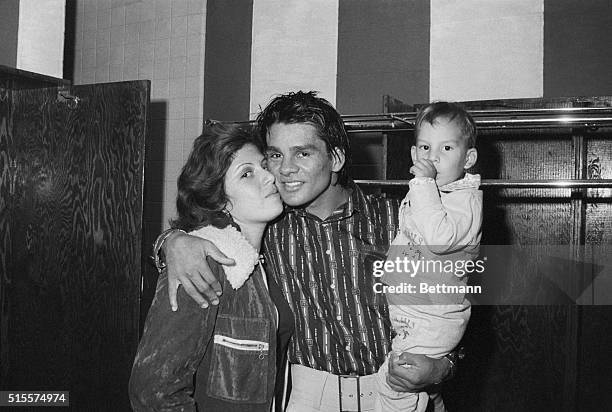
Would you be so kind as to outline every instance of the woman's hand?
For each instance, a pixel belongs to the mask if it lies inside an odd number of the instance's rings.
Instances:
[[[434,359],[423,355],[404,352],[400,355],[391,354],[389,361],[389,372],[387,378],[387,382],[395,391],[402,392],[418,392],[422,391],[427,387],[443,381],[450,371],[450,363],[443,359]]]
[[[169,300],[173,311],[178,310],[177,291],[181,283],[185,289],[186,293],[196,301],[198,305],[204,308],[208,307],[209,303],[214,305],[218,304],[218,297],[222,292],[221,286],[209,267],[206,257],[209,256],[221,264],[228,265],[235,264],[234,260],[227,257],[210,241],[177,231],[168,237],[164,243],[163,248],[167,268],[169,287]]]

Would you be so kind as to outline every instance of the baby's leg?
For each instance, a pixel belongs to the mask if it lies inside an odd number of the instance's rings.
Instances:
[[[447,410],[445,407],[442,396],[440,392],[437,392],[433,393],[429,393],[430,401],[433,405],[433,412],[447,412]]]

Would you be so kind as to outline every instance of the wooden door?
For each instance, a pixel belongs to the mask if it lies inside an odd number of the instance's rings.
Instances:
[[[141,265],[144,152],[150,86],[148,80],[118,83],[76,86],[64,91],[54,88],[12,91],[8,130],[11,135],[2,155],[14,166],[14,186],[10,191],[6,209],[10,217],[9,229],[3,239],[3,247],[8,246],[3,284],[4,298],[2,310],[3,322],[3,362],[8,362],[2,377],[2,389],[37,390],[69,390],[72,410],[128,410],[127,385],[131,366],[138,340],[139,302],[141,279]],[[79,97],[76,105],[71,96]]]

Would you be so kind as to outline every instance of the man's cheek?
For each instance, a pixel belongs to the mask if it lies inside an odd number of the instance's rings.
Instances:
[[[268,161],[268,171],[273,174],[277,181],[280,175],[280,163],[278,162],[274,162]]]

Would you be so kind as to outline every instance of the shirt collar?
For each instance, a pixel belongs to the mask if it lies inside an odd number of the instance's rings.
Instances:
[[[476,189],[480,186],[481,178],[479,174],[473,174],[465,173],[465,176],[461,179],[455,181],[442,186],[438,189],[442,192],[451,192],[459,190],[468,189]]]

